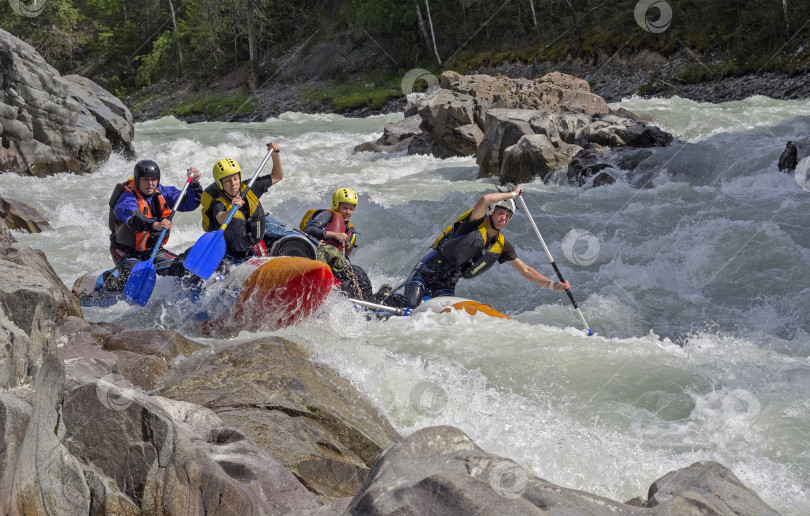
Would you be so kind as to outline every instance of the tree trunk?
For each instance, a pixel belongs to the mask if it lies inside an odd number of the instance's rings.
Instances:
[[[418,23],[425,39],[429,51],[430,48],[430,39],[425,27],[424,21],[420,7],[418,1],[414,1],[417,14]]]
[[[428,0],[425,0],[428,22],[430,27],[434,51],[439,65],[442,66],[442,62],[438,52],[437,46],[436,45],[434,29],[432,24]]]
[[[788,13],[788,9],[787,0],[783,0],[783,8],[785,20],[786,30],[786,37],[790,38],[789,20]]]
[[[529,0],[533,21],[535,28],[536,30],[537,28],[537,24],[535,8],[533,2],[533,0]]]
[[[253,93],[258,89],[259,78],[258,73],[258,39],[256,27],[256,4],[255,0],[249,0],[247,4],[248,39],[250,70],[248,77],[248,86]]]
[[[184,68],[183,63],[183,57],[181,48],[180,43],[180,39],[179,34],[177,28],[176,16],[172,1],[173,0],[168,0],[171,12],[173,25],[174,30],[178,48],[178,52],[180,69],[180,75],[183,75]]]

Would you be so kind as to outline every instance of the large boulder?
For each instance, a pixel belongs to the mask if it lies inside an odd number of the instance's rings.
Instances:
[[[484,75],[462,75],[452,71],[443,72],[439,82],[439,88],[408,95],[406,114],[419,114],[421,133],[412,133],[417,124],[411,115],[399,124],[408,128],[407,138],[393,139],[389,136],[398,134],[386,127],[386,134],[375,142],[367,142],[356,147],[355,151],[402,151],[406,149],[409,154],[431,154],[440,157],[475,155],[479,167],[479,177],[499,176],[501,182],[523,182],[539,178],[544,180],[555,170],[562,171],[575,155],[583,149],[605,153],[621,147],[641,148],[667,146],[672,140],[672,135],[646,123],[626,110],[611,111],[604,99],[591,93],[587,81],[555,71],[533,80]],[[583,185],[586,178],[577,178],[572,181]],[[599,180],[590,184],[605,184]],[[611,179],[605,174],[606,183]]]
[[[132,143],[134,128],[130,112],[121,101],[89,79],[74,75],[62,76],[52,67],[28,44],[0,29],[0,137],[0,172],[14,172],[28,175],[43,176],[66,171],[81,173],[93,172],[108,159],[111,152],[119,152],[129,158],[134,157],[135,153]]]
[[[502,182],[526,182],[538,177],[544,181],[552,171],[569,167],[568,177],[573,184],[584,184],[589,176],[572,174],[571,161],[585,151],[600,157],[607,162],[611,157],[604,157],[607,148],[621,152],[642,148],[667,146],[672,140],[672,136],[655,127],[645,125],[629,117],[610,114],[556,113],[540,110],[495,108],[488,111],[485,118],[486,133],[480,143],[476,154],[480,177],[498,176]]]
[[[409,102],[423,120],[422,129],[434,142],[433,153],[441,157],[449,155],[475,155],[484,136],[488,111],[495,109],[526,109],[558,114],[565,113],[578,113],[587,116],[609,113],[609,108],[602,98],[590,92],[587,82],[558,72],[552,73],[535,80],[494,77],[486,75],[462,75],[452,71],[442,73],[440,81],[441,88],[424,95],[409,95]]]
[[[210,408],[228,425],[237,428],[287,467],[313,491],[331,498],[352,496],[362,484],[370,465],[378,453],[399,441],[400,437],[380,413],[349,383],[331,370],[310,360],[306,352],[294,343],[278,338],[266,338],[226,349],[212,356],[195,357],[175,368],[159,394],[168,398],[190,402]]]
[[[503,76],[494,77],[482,74],[462,75],[452,71],[441,74],[440,87],[475,98],[480,110],[476,113],[479,121],[483,121],[483,116],[489,108],[534,109],[554,113],[574,112],[589,115],[605,114],[611,111],[603,98],[590,92],[590,87],[586,81],[560,72],[553,72],[536,79],[514,79]]]
[[[0,389],[8,389],[31,383],[44,359],[57,350],[52,331],[54,323],[62,318],[73,315],[81,318],[82,312],[78,301],[61,281],[41,251],[35,251],[16,242],[4,221],[0,220]]]
[[[535,476],[512,461],[483,451],[463,432],[453,427],[443,426],[419,430],[388,450],[376,460],[362,489],[355,495],[349,507],[351,514],[397,515],[408,514],[478,515],[531,514],[555,516],[582,514],[593,516],[641,515],[656,516],[697,515],[774,516],[778,514],[747,488],[727,469],[716,463],[698,463],[684,469],[669,473],[652,485],[648,501],[635,499],[626,504],[581,491],[558,486]]]
[[[587,115],[575,113],[556,114],[538,110],[522,109],[507,109],[495,108],[488,111],[485,118],[486,133],[477,150],[477,162],[479,166],[479,177],[500,176],[501,181],[523,182],[539,175],[543,180],[551,170],[566,165],[574,155],[582,149],[577,143],[583,143],[581,134],[591,120]]]
[[[463,156],[473,155],[483,136],[483,132],[476,122],[476,111],[481,111],[481,106],[473,96],[445,89],[440,89],[433,95],[429,95],[422,98],[417,102],[417,111],[423,122],[421,127],[434,141],[434,153],[441,157],[456,155]]]
[[[743,484],[728,468],[714,461],[696,462],[686,468],[670,472],[655,481],[650,487],[645,507],[654,508],[655,515],[672,516],[687,514],[699,514],[778,516],[778,513],[766,504],[750,489]]]
[[[19,201],[4,198],[0,197],[0,218],[4,219],[7,225],[11,229],[22,229],[32,233],[38,233],[52,228],[47,220],[35,209]]]

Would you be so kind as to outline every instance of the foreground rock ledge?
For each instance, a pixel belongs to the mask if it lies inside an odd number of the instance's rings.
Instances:
[[[381,455],[375,462],[364,486],[352,500],[349,509],[352,514],[399,515],[439,514],[446,515],[488,515],[519,514],[612,516],[621,515],[714,515],[761,516],[778,514],[746,487],[726,468],[716,462],[704,462],[670,473],[659,479],[651,486],[648,500],[635,499],[629,505],[580,491],[558,486],[535,476],[510,460],[484,452],[463,432],[453,427],[441,426],[419,430]]]

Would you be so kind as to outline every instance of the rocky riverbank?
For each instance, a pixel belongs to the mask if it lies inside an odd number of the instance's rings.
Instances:
[[[0,513],[5,514],[183,514],[187,515],[266,514],[332,515],[337,514],[544,514],[639,515],[700,514],[777,515],[729,470],[716,462],[699,462],[662,476],[651,485],[647,494],[624,503],[549,483],[509,459],[485,452],[460,430],[446,426],[421,429],[403,440],[376,407],[337,373],[315,362],[295,343],[278,338],[264,338],[236,345],[226,342],[205,345],[168,330],[141,330],[85,321],[76,299],[54,273],[44,255],[19,244],[0,219]]]
[[[591,60],[569,57],[560,62],[545,61],[529,63],[505,61],[493,66],[481,66],[465,70],[463,74],[481,74],[533,80],[555,71],[583,79],[590,85],[591,92],[612,103],[636,95],[666,98],[678,96],[699,102],[718,103],[744,99],[758,94],[777,99],[810,99],[810,70],[801,70],[794,74],[767,72],[722,77],[695,83],[685,83],[681,77],[688,66],[714,66],[719,58],[682,51],[668,58],[657,53],[644,50],[634,53],[607,55],[597,52]],[[314,87],[335,87],[333,83],[314,67],[298,67],[292,73],[280,75],[262,85],[252,93],[256,100],[255,106],[243,113],[212,116],[198,114],[180,117],[185,121],[194,122],[210,120],[233,121],[262,121],[287,111],[310,113],[331,113],[336,111],[331,103],[312,100],[310,93]],[[199,93],[190,82],[181,81],[163,81],[124,100],[136,121],[158,118]],[[404,111],[407,103],[405,97],[397,97],[379,108],[359,107],[339,112],[345,116],[358,117]],[[206,93],[243,91],[241,86],[234,83],[232,78],[224,78],[205,85]],[[331,48],[327,45],[314,51],[307,59],[317,61]]]

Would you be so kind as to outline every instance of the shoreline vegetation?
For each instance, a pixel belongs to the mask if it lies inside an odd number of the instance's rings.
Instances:
[[[354,117],[397,111],[405,107],[401,81],[410,69],[425,69],[438,78],[446,70],[533,79],[555,70],[587,80],[593,92],[611,103],[633,95],[665,97],[676,95],[699,101],[718,102],[743,99],[758,94],[785,99],[810,98],[810,26],[810,6],[792,1],[752,3],[567,0],[529,1],[500,3],[441,0],[410,2],[387,0],[270,1],[266,0],[118,1],[71,2],[67,0],[47,0],[40,13],[22,15],[9,8],[0,12],[0,26],[34,46],[40,54],[62,74],[77,74],[90,78],[125,102],[137,121],[172,115],[191,122],[206,120],[261,120],[285,111],[334,112]],[[422,79],[413,85],[417,90],[427,85]]]

